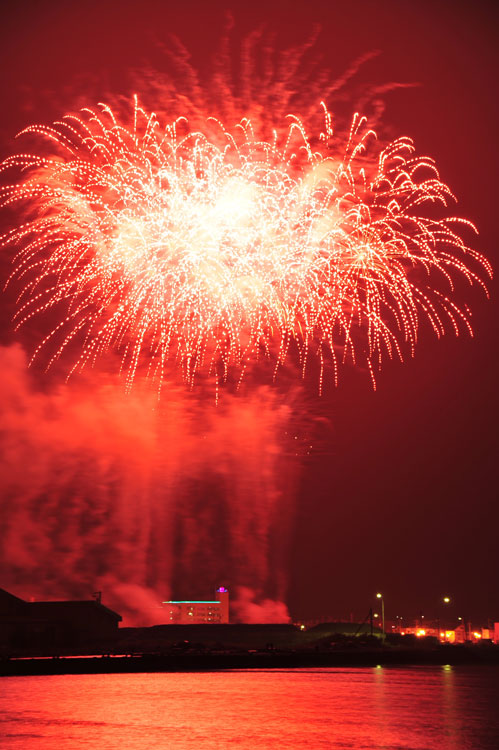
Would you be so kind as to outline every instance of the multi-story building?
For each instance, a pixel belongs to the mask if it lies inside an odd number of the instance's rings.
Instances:
[[[174,600],[162,602],[162,606],[167,611],[166,624],[206,624],[208,623],[219,624],[229,623],[229,592],[225,587],[221,587],[216,590],[214,600],[201,601],[199,600]]]

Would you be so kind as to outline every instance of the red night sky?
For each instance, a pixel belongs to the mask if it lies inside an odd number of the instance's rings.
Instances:
[[[295,429],[316,445],[311,455],[289,460],[280,471],[294,470],[294,501],[280,506],[281,524],[274,522],[268,558],[287,591],[285,600],[293,617],[314,617],[323,614],[365,616],[377,590],[384,591],[388,617],[396,614],[437,616],[442,595],[451,595],[455,615],[499,619],[496,537],[499,520],[498,485],[498,433],[497,282],[490,282],[490,300],[477,288],[458,288],[459,303],[472,307],[475,337],[449,335],[439,342],[423,329],[414,359],[386,364],[373,391],[367,376],[351,367],[343,372],[339,387],[320,396],[306,383],[306,417]],[[167,44],[169,31],[178,35],[192,52],[195,65],[201,70],[221,34],[225,8],[232,7],[237,40],[264,22],[279,50],[307,37],[317,23],[322,28],[315,49],[332,76],[339,77],[360,55],[379,50],[354,79],[376,87],[392,81],[417,85],[389,90],[384,96],[386,133],[412,136],[419,152],[435,157],[442,177],[459,199],[457,213],[472,220],[481,231],[473,246],[489,258],[497,272],[496,192],[497,158],[497,6],[493,2],[450,3],[443,0],[414,2],[257,1],[243,5],[205,1],[41,2],[23,0],[1,4],[0,87],[3,114],[0,126],[2,158],[12,152],[14,135],[30,122],[49,123],[69,110],[134,91],[131,81],[137,70],[161,67],[160,43]],[[138,473],[150,487],[164,463],[150,437],[132,437],[147,421],[136,409],[136,396],[123,405],[114,391],[108,400],[100,385],[93,394],[87,380],[62,387],[59,368],[47,374],[35,367],[27,376],[21,346],[29,355],[43,327],[36,320],[17,333],[12,323],[16,290],[9,288],[0,301],[2,320],[2,444],[2,517],[11,519],[1,568],[7,572],[0,585],[27,598],[33,581],[38,596],[90,596],[97,584],[106,587],[107,568],[94,585],[89,557],[97,559],[112,542],[75,520],[78,510],[57,515],[64,499],[69,509],[93,492],[92,476],[115,489],[98,489],[122,508],[129,528],[141,526],[141,509],[132,505],[149,491],[136,483]],[[209,598],[213,585],[240,585],[224,567],[224,539],[206,538],[214,558],[204,572],[196,569],[196,548],[184,541],[206,522],[203,502],[222,507],[219,482],[194,471],[190,490],[198,499],[184,508],[181,523],[170,535],[169,592],[175,597]],[[59,522],[57,557],[63,570],[66,556],[82,573],[80,585],[48,572],[51,535]],[[224,510],[224,522],[237,527],[242,557],[252,558],[259,531],[241,523],[233,506]],[[147,571],[148,555],[141,555],[142,576],[121,583],[157,591],[158,565],[154,585]],[[90,478],[73,431],[78,430],[92,446]],[[130,482],[116,475],[130,455],[139,467]],[[25,461],[36,463],[36,471],[25,470],[37,487],[31,491],[21,483]],[[4,280],[9,274],[11,257],[5,249],[0,268]],[[71,445],[80,458],[68,460],[61,445]],[[37,527],[49,542],[33,543]],[[203,430],[214,431],[214,418],[208,415]],[[258,597],[277,597],[271,584]],[[149,519],[170,511],[156,508]],[[286,376],[277,391],[286,390]],[[2,216],[2,229],[11,220]],[[168,440],[181,440],[171,431]]]

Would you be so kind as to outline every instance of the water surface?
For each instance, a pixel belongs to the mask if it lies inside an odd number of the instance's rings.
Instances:
[[[198,673],[16,677],[0,678],[0,746],[1,750],[179,750],[239,748],[250,750],[273,748],[352,748],[356,750],[497,750],[499,746],[499,669],[495,667],[446,667],[338,669],[311,669]]]

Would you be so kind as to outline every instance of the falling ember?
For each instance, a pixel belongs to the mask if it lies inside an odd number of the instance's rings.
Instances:
[[[421,320],[428,320],[438,337],[447,329],[471,328],[468,317],[450,298],[456,276],[484,285],[473,267],[491,274],[487,261],[464,243],[458,229],[472,223],[442,214],[453,197],[430,158],[416,156],[412,140],[402,137],[380,149],[364,118],[355,114],[346,144],[336,145],[331,116],[324,105],[324,131],[310,135],[298,117],[290,114],[285,134],[261,141],[247,118],[230,130],[217,119],[208,119],[203,130],[192,131],[184,117],[162,128],[154,115],[149,115],[135,102],[132,124],[122,125],[107,105],[66,116],[52,127],[30,126],[23,133],[39,135],[57,145],[53,156],[18,154],[5,159],[0,169],[21,172],[22,181],[1,187],[2,205],[20,204],[28,208],[28,219],[2,237],[2,244],[18,247],[14,277],[24,280],[16,320],[20,326],[35,315],[53,311],[58,321],[34,351],[50,350],[49,367],[74,342],[79,344],[73,371],[111,350],[119,351],[130,389],[139,366],[162,384],[170,362],[181,368],[184,379],[192,386],[197,373],[211,373],[219,383],[234,375],[239,380],[252,362],[267,356],[276,372],[294,348],[304,371],[309,353],[319,357],[321,387],[324,367],[329,364],[336,380],[338,365],[348,360],[365,362],[373,376],[383,357],[413,353]]]

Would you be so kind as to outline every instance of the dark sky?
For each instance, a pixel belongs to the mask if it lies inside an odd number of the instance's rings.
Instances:
[[[499,618],[499,592],[496,538],[499,519],[498,484],[498,431],[497,282],[491,282],[491,302],[477,290],[458,290],[473,309],[474,339],[464,336],[436,341],[423,333],[414,359],[387,365],[379,376],[376,393],[362,374],[345,374],[338,389],[319,400],[312,394],[313,409],[330,417],[331,427],[319,453],[306,459],[301,478],[290,567],[289,606],[293,616],[366,614],[376,590],[384,591],[388,615],[438,614],[441,596],[450,594],[456,615]],[[224,8],[232,7],[241,36],[262,22],[277,30],[277,46],[303,37],[317,21],[323,28],[316,47],[334,76],[340,75],[356,57],[375,49],[381,52],[364,74],[377,84],[392,80],[419,85],[386,94],[385,122],[394,133],[413,136],[419,152],[435,156],[442,176],[459,198],[458,213],[471,219],[481,231],[475,245],[497,267],[497,42],[498,14],[495,2],[348,2],[318,1],[232,3],[186,2],[15,2],[6,0],[1,7],[0,68],[1,121],[0,146],[4,155],[10,151],[12,138],[23,125],[54,119],[75,102],[129,90],[129,73],[149,61],[156,65],[154,39],[174,30],[193,51],[194,60],[200,66],[221,30]],[[3,301],[4,342],[13,341],[10,298]]]

